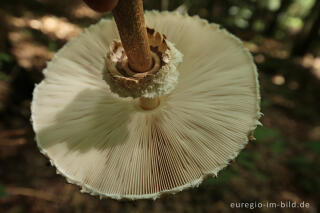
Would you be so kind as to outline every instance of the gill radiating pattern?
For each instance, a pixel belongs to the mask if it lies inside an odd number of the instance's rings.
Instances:
[[[71,41],[58,53],[45,71],[45,80],[35,88],[32,110],[32,118],[38,145],[44,154],[48,156],[59,172],[71,182],[80,185],[83,190],[92,194],[120,199],[157,198],[161,193],[182,191],[182,189],[200,184],[206,175],[215,175],[234,158],[247,142],[247,137],[259,122],[259,92],[256,69],[248,52],[237,39],[215,25],[211,25],[196,17],[183,16],[176,13],[166,13],[150,12],[145,15],[148,26],[153,27],[167,36],[184,55],[184,60],[178,69],[180,73],[179,84],[172,94],[161,98],[161,105],[153,111],[143,111],[137,106],[136,101],[130,98],[122,99],[111,93],[102,78],[105,55],[112,40],[118,36],[113,21],[102,21]]]

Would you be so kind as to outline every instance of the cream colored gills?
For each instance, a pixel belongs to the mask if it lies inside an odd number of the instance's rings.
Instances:
[[[147,25],[166,35],[168,40],[184,55],[183,60],[177,68],[180,73],[177,86],[171,93],[160,97],[160,105],[152,110],[142,110],[134,98],[121,98],[116,94],[112,93],[103,78],[106,54],[112,41],[118,38],[114,21],[102,20],[71,41],[58,53],[45,71],[45,79],[36,87],[32,104],[32,119],[38,145],[42,152],[49,157],[59,173],[66,177],[68,181],[82,187],[83,191],[103,197],[134,199],[149,198],[155,199],[164,193],[174,193],[189,187],[198,186],[207,175],[214,176],[233,159],[248,141],[248,137],[259,123],[260,111],[260,99],[256,68],[250,54],[238,39],[224,30],[197,17],[182,16],[177,13],[169,13],[147,12],[146,17]]]

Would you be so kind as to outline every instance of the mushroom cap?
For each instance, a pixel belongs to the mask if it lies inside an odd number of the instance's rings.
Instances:
[[[178,68],[180,72],[178,85],[170,95],[161,97],[160,104],[155,110],[142,110],[134,98],[122,98],[112,93],[103,79],[103,72],[107,50],[112,41],[119,38],[115,23],[111,20],[103,20],[87,29],[77,37],[68,42],[55,56],[44,71],[45,79],[35,88],[32,106],[32,120],[38,146],[56,168],[58,173],[66,177],[68,181],[82,187],[82,191],[103,197],[134,199],[149,198],[155,199],[164,193],[174,193],[189,187],[198,186],[206,176],[214,176],[232,160],[246,144],[250,135],[259,123],[260,111],[260,98],[256,67],[249,52],[238,39],[215,24],[210,24],[199,18],[167,12],[153,12],[146,13],[147,25],[166,35],[169,41],[175,44],[176,48],[184,55],[184,59]]]

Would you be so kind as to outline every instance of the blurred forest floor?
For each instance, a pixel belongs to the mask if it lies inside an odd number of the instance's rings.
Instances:
[[[55,170],[37,148],[30,122],[30,106],[34,85],[43,79],[42,71],[55,52],[60,48],[72,37],[76,36],[85,27],[96,22],[103,16],[94,12],[77,0],[62,1],[46,0],[1,0],[0,5],[0,212],[8,213],[65,212],[160,212],[172,213],[187,212],[247,212],[249,209],[230,209],[230,202],[271,202],[290,201],[299,203],[304,202],[310,203],[310,207],[305,209],[271,208],[255,209],[255,212],[320,212],[320,78],[319,31],[315,37],[315,41],[299,54],[293,55],[292,52],[301,34],[280,30],[271,34],[264,31],[248,29],[237,15],[237,10],[232,6],[234,1],[210,1],[197,1],[196,5],[189,1],[171,1],[145,1],[145,9],[174,9],[178,7],[181,12],[187,10],[191,14],[197,14],[204,18],[221,24],[241,38],[252,53],[259,69],[262,97],[263,127],[258,127],[255,133],[256,141],[250,142],[237,158],[216,178],[209,179],[198,188],[189,190],[153,201],[144,200],[135,202],[107,200],[103,200],[80,193],[79,187],[66,183],[64,178],[56,174]],[[236,25],[231,24],[230,17],[234,18]],[[223,14],[226,7],[231,14]],[[316,10],[320,11],[320,7],[315,4]],[[253,22],[253,26],[261,26]],[[210,4],[213,9],[208,11]],[[280,12],[285,12],[288,6]],[[272,13],[278,13],[280,8]],[[251,20],[247,18],[247,25]],[[104,17],[110,17],[109,13]]]

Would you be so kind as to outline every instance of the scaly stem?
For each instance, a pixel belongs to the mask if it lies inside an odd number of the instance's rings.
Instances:
[[[119,0],[118,4],[113,11],[112,10],[117,25],[123,47],[128,58],[130,68],[137,72],[146,72],[152,68],[152,60],[149,43],[146,30],[142,0]]]

